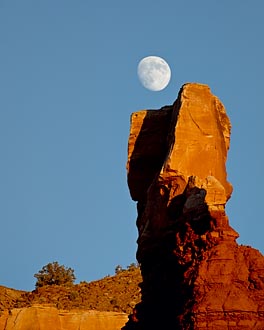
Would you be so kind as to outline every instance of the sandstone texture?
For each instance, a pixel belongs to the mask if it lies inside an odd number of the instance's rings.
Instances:
[[[2,312],[0,318],[0,330],[114,330],[119,329],[127,322],[127,315],[123,313],[107,312],[92,311],[70,310],[72,311],[58,310],[57,308],[43,305],[35,305],[28,308],[20,308]]]
[[[239,235],[230,225],[225,210],[225,206],[232,193],[232,187],[228,180],[225,166],[230,142],[231,124],[223,105],[217,97],[212,94],[208,86],[190,83],[183,86],[174,104],[157,110],[140,111],[132,114],[129,140],[127,169],[128,173],[128,183],[132,199],[137,201],[138,216],[137,220],[138,234],[138,243],[137,258],[141,266],[143,281],[141,285],[142,301],[136,306],[123,330],[167,329],[192,330],[264,330],[264,258],[260,252],[250,247],[238,245],[236,241]]]
[[[139,267],[132,264],[126,269],[121,269],[113,276],[107,276],[100,280],[91,282],[82,282],[78,284],[67,286],[50,285],[42,287],[30,292],[15,290],[0,285],[0,330],[12,329],[31,330],[37,329],[54,330],[58,329],[69,330],[74,329],[78,330],[93,329],[99,330],[103,329],[116,330],[124,326],[128,319],[128,314],[132,312],[134,307],[140,300],[140,290],[138,285],[142,280]]]

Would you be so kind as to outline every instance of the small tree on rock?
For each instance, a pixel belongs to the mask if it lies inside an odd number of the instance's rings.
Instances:
[[[121,265],[117,265],[115,268],[115,273],[116,275],[124,271],[124,270]]]
[[[137,263],[131,263],[127,268],[127,270],[132,271],[139,268],[139,264]]]
[[[72,268],[68,268],[63,265],[59,265],[59,263],[58,262],[54,262],[46,265],[42,267],[42,268],[38,273],[34,274],[34,276],[37,280],[37,281],[35,285],[36,288],[42,287],[46,285],[69,285],[73,284],[76,278],[74,274],[74,270]]]

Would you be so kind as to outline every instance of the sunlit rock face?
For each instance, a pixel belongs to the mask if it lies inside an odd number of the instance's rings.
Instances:
[[[226,165],[227,153],[229,148],[231,124],[223,105],[217,97],[212,94],[208,86],[199,84],[187,84],[182,87],[173,106],[166,106],[159,110],[150,110],[140,111],[132,114],[128,150],[128,183],[132,199],[136,201],[138,211],[137,226],[139,231],[137,258],[140,264],[143,278],[142,289],[142,301],[135,309],[124,329],[234,329],[264,329],[264,258],[258,251],[248,247],[239,246],[236,242],[238,235],[230,226],[225,210],[225,205],[232,193],[232,185],[227,181]]]
[[[124,325],[127,320],[127,315],[122,313],[79,310],[73,310],[69,311],[59,310],[57,308],[41,305],[36,305],[26,308],[19,308],[8,311],[6,310],[1,312],[0,319],[0,330],[75,330],[114,330],[119,329]]]

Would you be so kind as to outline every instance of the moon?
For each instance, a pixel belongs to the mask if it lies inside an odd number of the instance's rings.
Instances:
[[[139,62],[137,70],[139,80],[144,87],[152,91],[160,91],[164,89],[168,84],[170,80],[171,76],[171,71],[169,66],[167,62],[163,58],[156,56],[149,56],[144,58]]]

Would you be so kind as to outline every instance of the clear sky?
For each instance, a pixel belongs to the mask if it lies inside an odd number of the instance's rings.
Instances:
[[[124,267],[135,261],[137,231],[136,226],[136,204],[131,200],[126,181],[127,143],[131,112],[146,108],[154,109],[174,102],[182,84],[189,82],[207,83],[224,104],[232,123],[231,149],[228,160],[228,176],[235,189],[226,208],[231,225],[240,233],[239,243],[253,246],[264,253],[263,187],[264,183],[263,169],[264,155],[263,143],[264,31],[264,0],[243,1],[239,0],[138,1],[74,0],[0,0],[0,213],[1,225],[0,258],[1,262],[0,285],[33,291],[35,283],[34,274],[49,262],[56,261],[74,269],[78,281],[91,281],[113,273],[118,263]],[[137,65],[141,58],[150,55],[162,56],[171,66],[172,76],[169,86],[161,92],[152,92],[143,88],[137,79]]]

